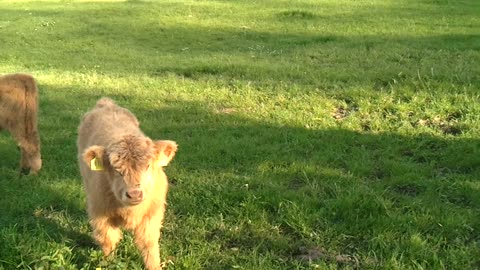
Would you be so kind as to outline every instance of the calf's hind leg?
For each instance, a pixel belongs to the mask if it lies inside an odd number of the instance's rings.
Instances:
[[[16,140],[17,144],[20,151],[20,170],[22,174],[27,174],[30,172],[35,174],[41,167],[41,161],[39,148],[40,148],[39,140],[36,134],[32,134],[32,137],[28,137],[24,134],[23,134],[16,128],[11,131],[12,137]]]
[[[30,170],[30,165],[28,159],[26,158],[27,154],[24,147],[21,146],[23,145],[19,145],[20,155],[21,155],[20,160],[20,172],[23,174],[28,174]]]
[[[20,170],[21,174],[28,174],[30,170],[30,163],[27,157],[27,152],[26,147],[28,144],[27,140],[20,134],[15,133],[17,132],[12,132],[12,135],[17,142],[17,146],[20,151]]]

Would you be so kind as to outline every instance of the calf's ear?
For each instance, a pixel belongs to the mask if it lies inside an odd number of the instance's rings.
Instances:
[[[175,155],[176,152],[178,147],[176,143],[176,142],[169,140],[159,140],[154,142],[156,151],[156,156],[155,165],[158,167],[163,167],[168,165]]]
[[[103,156],[105,151],[104,147],[95,145],[93,146],[91,146],[84,151],[82,157],[83,157],[83,161],[89,166],[91,166],[93,160],[95,159],[98,163],[96,164],[101,164],[103,161]],[[104,164],[100,165],[98,166],[104,166],[102,165]]]

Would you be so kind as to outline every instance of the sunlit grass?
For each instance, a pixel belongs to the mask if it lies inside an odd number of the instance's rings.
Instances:
[[[44,167],[39,176],[17,176],[19,154],[13,141],[5,131],[0,134],[0,220],[0,269],[56,269],[61,266],[67,269],[141,269],[143,262],[127,233],[114,258],[105,259],[91,239],[76,157],[76,131],[80,118],[101,96],[109,96],[136,114],[147,136],[178,141],[181,150],[167,171],[171,184],[167,214],[160,245],[162,260],[172,269],[478,269],[480,217],[480,170],[480,39],[478,35],[480,4],[474,1],[304,1],[1,1],[0,10],[0,73],[29,72],[37,78],[40,89],[40,127]]]

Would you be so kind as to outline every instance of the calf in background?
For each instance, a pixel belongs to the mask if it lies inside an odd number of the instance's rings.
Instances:
[[[16,140],[21,152],[20,168],[22,172],[29,171],[34,174],[38,172],[41,168],[42,164],[40,149],[40,140],[37,125],[38,101],[38,89],[35,80],[31,75],[18,73],[0,76],[0,129],[7,129],[15,140]]]

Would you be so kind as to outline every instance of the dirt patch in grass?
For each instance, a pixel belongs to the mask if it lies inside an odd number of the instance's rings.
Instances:
[[[319,260],[331,262],[344,266],[350,266],[356,269],[360,268],[360,262],[359,258],[354,255],[342,254],[336,254],[328,251],[324,248],[316,246],[312,247],[303,247],[299,248],[298,252],[295,256],[295,259],[305,262],[319,261]]]

